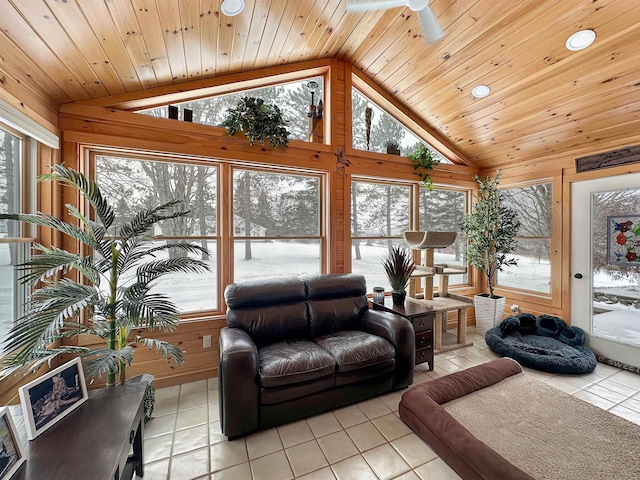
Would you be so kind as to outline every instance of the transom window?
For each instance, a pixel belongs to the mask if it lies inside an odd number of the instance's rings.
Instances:
[[[242,91],[184,102],[175,105],[178,109],[179,118],[184,119],[184,110],[189,108],[193,113],[193,122],[207,125],[218,126],[223,121],[227,110],[236,106],[238,100],[245,96],[249,96],[262,98],[265,102],[277,105],[281,110],[286,121],[290,139],[308,141],[309,133],[309,120],[307,116],[311,100],[311,94],[308,87],[310,81],[316,81],[318,86],[314,93],[314,104],[317,105],[319,101],[323,99],[323,76],[312,78],[260,88]],[[168,105],[155,108],[137,111],[141,114],[164,118],[168,118]]]
[[[434,159],[438,159],[442,163],[453,163],[404,126],[375,103],[355,88],[352,88],[352,148],[360,150],[365,150],[382,153],[387,153],[387,142],[394,141],[398,143],[401,155],[407,156],[413,152],[418,145],[425,145],[430,151]],[[370,123],[369,143],[367,143],[367,126]],[[371,115],[370,122],[367,119],[367,108],[370,108]]]

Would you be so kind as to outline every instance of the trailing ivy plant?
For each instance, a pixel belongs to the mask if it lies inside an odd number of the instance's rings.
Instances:
[[[517,266],[517,259],[509,255],[516,251],[517,245],[516,237],[520,228],[517,211],[504,205],[498,187],[501,173],[499,170],[495,178],[474,176],[479,186],[478,194],[474,196],[474,201],[471,212],[465,216],[462,227],[468,243],[466,255],[467,261],[476,269],[482,271],[486,274],[490,291],[490,297],[494,298],[494,285],[497,272],[508,266]]]
[[[277,105],[265,103],[263,99],[245,96],[238,101],[235,108],[228,109],[220,126],[225,127],[229,136],[234,136],[238,132],[243,132],[250,144],[258,141],[263,147],[266,143],[275,148],[279,146],[288,147],[289,139],[289,133],[286,128],[286,121]]]
[[[424,145],[420,143],[409,156],[413,164],[414,173],[421,179],[423,184],[428,190],[432,191],[434,187],[431,177],[433,167],[439,164],[441,160],[434,158],[430,150]]]
[[[47,214],[0,214],[0,219],[8,219],[50,228],[65,235],[82,247],[81,253],[39,244],[34,244],[35,255],[17,267],[23,274],[20,280],[31,288],[26,313],[17,320],[2,343],[1,359],[4,375],[25,366],[34,371],[62,355],[81,355],[88,378],[107,374],[107,386],[114,386],[117,375],[121,384],[126,380],[126,367],[130,365],[138,345],[149,347],[179,365],[185,360],[182,347],[148,336],[155,329],[172,332],[179,321],[177,308],[166,295],[154,291],[157,280],[165,275],[178,272],[194,274],[209,270],[208,264],[186,255],[207,253],[206,249],[189,243],[167,242],[159,245],[150,233],[158,222],[186,216],[188,212],[175,210],[181,202],[176,200],[139,211],[128,222],[117,222],[114,209],[103,196],[97,184],[80,173],[60,165],[53,165],[51,174],[41,176],[39,180],[55,181],[78,190],[90,208],[85,216],[78,207],[66,204],[68,215],[78,223],[69,223]],[[78,346],[76,337],[94,335],[105,340],[105,347],[94,349]]]

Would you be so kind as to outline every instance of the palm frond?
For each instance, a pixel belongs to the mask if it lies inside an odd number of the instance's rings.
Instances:
[[[30,224],[48,227],[60,232],[73,238],[92,248],[98,248],[99,246],[92,236],[76,226],[69,224],[53,216],[39,212],[34,214],[0,214],[0,219],[8,219]]]
[[[66,207],[71,217],[78,219],[84,226],[86,231],[91,235],[98,244],[102,241],[107,232],[104,226],[99,222],[94,221],[82,214],[79,209],[74,206],[70,204],[65,204]]]
[[[144,338],[140,336],[136,336],[136,341],[160,353],[161,358],[170,358],[178,365],[182,365],[184,362],[184,350],[180,347],[164,341],[156,339]]]
[[[108,230],[111,226],[115,218],[115,214],[108,202],[102,195],[98,186],[94,181],[80,173],[72,169],[68,169],[62,165],[57,164],[52,166],[52,173],[41,175],[38,180],[50,180],[62,182],[80,191],[94,209],[104,228]]]
[[[156,247],[148,248],[147,251],[150,254],[154,254],[158,252],[170,250],[180,250],[187,253],[194,254],[201,254],[210,255],[208,249],[201,246],[190,243],[176,242],[167,242],[166,244],[157,246]]]
[[[135,284],[126,289],[122,306],[125,313],[125,317],[134,327],[144,326],[152,330],[157,327],[165,331],[173,331],[177,326],[179,320],[177,307],[164,294],[148,294],[140,295],[141,288],[145,288],[139,284]]]
[[[114,373],[118,373],[120,368],[120,364],[130,365],[133,360],[134,350],[133,346],[126,346],[118,350],[106,348],[95,349],[85,353],[83,356],[83,365],[86,375],[90,378],[100,377],[104,374]]]
[[[28,352],[22,351],[12,354],[4,356],[0,363],[1,368],[0,373],[2,377],[9,375],[21,370],[25,370],[28,372],[35,372],[46,364],[50,367],[55,359],[61,355],[74,355],[86,353],[90,350],[86,347],[70,346],[65,347],[45,349],[35,352]]]
[[[175,206],[183,202],[179,200],[174,200],[153,208],[145,209],[139,212],[132,218],[130,222],[126,223],[120,227],[119,236],[124,240],[145,234],[155,223],[164,220],[186,216],[190,212],[177,212],[167,214],[163,213]]]
[[[64,337],[72,337],[82,332],[84,328],[79,322],[67,321],[59,322],[57,312],[49,311],[35,313],[31,312],[17,320],[6,336],[2,343],[2,354],[4,355],[20,351],[27,355],[46,349],[59,338]]]
[[[29,284],[33,284],[63,275],[72,270],[76,270],[79,272],[93,284],[99,285],[100,279],[99,272],[94,268],[93,261],[93,257],[89,256],[85,257],[54,247],[48,248],[36,243],[33,249],[42,253],[33,255],[28,260],[22,263],[17,266],[18,270],[28,272],[21,276],[19,280],[23,283]]]
[[[200,246],[189,243],[175,242],[168,242],[165,244],[153,247],[149,247],[147,243],[143,243],[139,241],[134,243],[133,239],[123,244],[122,255],[119,260],[124,259],[123,263],[119,265],[119,271],[123,272],[138,264],[142,260],[147,257],[155,257],[157,253],[161,253],[169,251],[178,251],[190,254],[200,254],[209,255],[209,250]],[[205,268],[208,272],[209,267]]]
[[[178,257],[178,258],[159,260],[146,263],[139,266],[137,270],[138,282],[148,283],[167,274],[179,272],[188,273],[202,273],[209,270],[208,265],[202,261],[188,257]]]

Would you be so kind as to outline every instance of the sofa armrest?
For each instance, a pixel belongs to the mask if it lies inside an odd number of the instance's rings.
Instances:
[[[394,346],[395,350],[395,361],[396,363],[393,389],[403,388],[408,386],[413,382],[413,378],[415,362],[415,336],[412,324],[405,318],[395,314],[380,311],[368,310],[362,313],[362,330],[367,332],[384,338]]]
[[[225,327],[220,330],[219,344],[220,350],[218,371],[220,420],[222,433],[231,439],[258,429],[259,390],[258,383],[258,357],[257,348],[250,336],[241,329]]]

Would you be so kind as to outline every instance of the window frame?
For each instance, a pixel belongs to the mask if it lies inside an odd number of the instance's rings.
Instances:
[[[329,269],[329,210],[327,190],[329,182],[329,176],[328,172],[272,166],[263,166],[238,162],[229,162],[229,188],[227,194],[229,208],[226,214],[228,218],[229,232],[228,236],[229,252],[229,278],[231,282],[235,282],[235,250],[236,242],[240,241],[257,239],[264,240],[295,240],[299,239],[310,240],[315,240],[319,241],[320,256],[319,263],[320,273],[328,273]],[[268,174],[315,177],[319,180],[318,191],[319,196],[318,201],[318,235],[312,236],[294,236],[272,235],[266,236],[236,235],[233,221],[234,211],[233,199],[234,194],[233,184],[235,171],[246,171],[259,172]]]
[[[14,167],[17,171],[17,179],[14,183],[20,190],[15,197],[20,202],[15,212],[6,213],[34,213],[37,197],[35,167],[38,150],[38,145],[37,141],[0,122],[0,130],[5,132],[19,139],[19,152],[15,159]],[[25,261],[29,258],[32,245],[36,240],[36,226],[20,222],[18,229],[20,236],[8,237],[10,236],[0,238],[0,243],[15,247],[17,254],[15,259],[17,264]],[[14,267],[12,271],[12,289],[13,317],[11,324],[24,315],[29,294],[28,287],[18,280],[22,274]]]
[[[550,252],[549,256],[550,270],[550,287],[548,293],[508,286],[499,284],[499,274],[496,280],[495,292],[500,295],[507,296],[514,301],[528,302],[533,301],[538,304],[550,307],[561,308],[562,300],[562,280],[561,276],[562,268],[561,246],[563,241],[562,222],[562,179],[558,177],[548,177],[510,183],[506,181],[499,186],[499,190],[507,190],[542,184],[550,184],[552,189],[551,200],[551,237],[533,237],[519,236],[515,239],[536,239],[541,238],[550,240]]]
[[[216,309],[189,311],[179,314],[181,321],[196,320],[224,314],[225,306],[222,296],[223,268],[221,263],[223,239],[221,220],[221,176],[223,172],[222,163],[212,158],[207,159],[188,157],[181,157],[176,154],[166,154],[160,155],[149,152],[143,153],[98,147],[87,149],[87,159],[84,167],[92,179],[96,182],[97,166],[96,168],[97,157],[102,156],[117,157],[127,160],[145,161],[163,163],[189,165],[216,168],[216,235],[175,236],[162,236],[160,240],[186,240],[192,242],[203,240],[216,242],[216,272],[215,270],[217,288],[216,293]]]
[[[348,185],[348,191],[344,195],[348,195],[349,215],[349,219],[351,218],[353,206],[350,201],[351,197],[351,190],[353,182],[381,184],[386,185],[405,186],[409,187],[409,230],[419,230],[420,196],[421,188],[425,188],[420,182],[368,176],[364,175],[351,175]],[[380,240],[392,240],[399,239],[401,243],[406,244],[403,236],[352,236],[350,227],[346,233],[348,240],[346,244],[350,250],[348,255],[345,247],[345,254],[349,267],[349,271],[353,271],[353,240],[367,240],[371,239]],[[467,263],[466,283],[456,284],[450,286],[449,290],[463,295],[474,292],[474,286],[473,282],[474,278]],[[471,189],[462,187],[442,186],[434,187],[439,190],[444,190],[455,191],[464,193],[464,203],[465,213],[469,211],[471,196]],[[416,294],[423,294],[424,289],[421,281],[416,289]],[[417,252],[411,250],[415,261],[417,261]],[[374,286],[367,286],[370,289]]]

